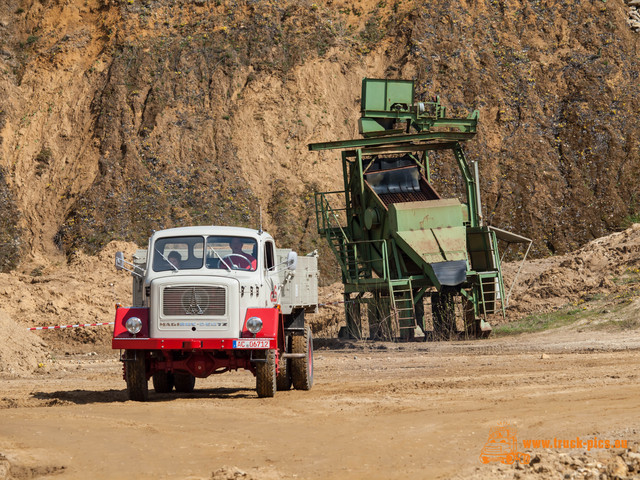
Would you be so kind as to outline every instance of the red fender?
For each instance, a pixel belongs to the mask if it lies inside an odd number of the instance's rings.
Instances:
[[[145,307],[117,307],[116,312],[113,339],[143,338],[149,338],[149,308]],[[126,330],[125,323],[131,317],[138,317],[142,322],[142,329],[135,337]]]
[[[278,334],[279,321],[280,313],[278,309],[274,308],[248,308],[243,325],[241,337],[246,338],[277,338]],[[254,316],[260,318],[263,323],[263,328],[255,335],[248,331],[246,327],[246,323],[249,318]]]

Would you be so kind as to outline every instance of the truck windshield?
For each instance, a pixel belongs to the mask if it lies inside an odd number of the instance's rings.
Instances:
[[[204,238],[201,236],[189,236],[185,237],[175,237],[163,238],[156,240],[154,244],[153,261],[153,270],[157,272],[172,270],[176,271],[202,268],[204,255]]]
[[[207,240],[207,249],[206,264],[207,268],[214,269],[236,270],[255,271],[257,267],[257,244],[256,240],[247,237],[225,236],[210,236]]]

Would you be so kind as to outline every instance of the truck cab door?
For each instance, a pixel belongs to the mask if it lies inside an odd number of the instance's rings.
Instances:
[[[274,245],[272,241],[269,240],[264,243],[264,247],[263,251],[264,259],[263,266],[264,264],[264,275],[266,287],[269,291],[269,292],[273,292],[275,288],[275,283],[274,279],[275,273],[275,250]]]

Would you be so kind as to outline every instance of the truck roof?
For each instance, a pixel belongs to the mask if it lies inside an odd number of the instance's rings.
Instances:
[[[256,238],[261,237],[272,238],[269,234],[265,232],[260,233],[256,230],[242,227],[222,226],[208,225],[210,226],[198,226],[180,227],[162,230],[154,232],[153,237],[182,236],[203,235],[214,235],[237,236],[249,237]]]

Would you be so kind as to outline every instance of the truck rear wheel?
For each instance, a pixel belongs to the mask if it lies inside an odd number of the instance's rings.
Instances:
[[[163,371],[159,371],[154,373],[152,377],[152,381],[154,389],[157,393],[168,393],[172,391],[174,386],[174,381],[173,374],[169,372]]]
[[[259,397],[273,397],[277,389],[276,369],[275,360],[275,350],[271,349],[266,351],[267,352],[261,357],[267,361],[256,363],[256,390]]]
[[[193,392],[195,384],[195,377],[189,373],[183,372],[173,374],[175,387],[176,391],[180,393],[189,393]]]
[[[128,394],[129,399],[135,401],[148,401],[148,380],[146,374],[146,357],[144,351],[127,350],[125,354],[125,376]]]
[[[291,337],[285,337],[285,345],[279,353],[279,357],[277,377],[276,384],[277,382],[277,391],[286,391],[290,389],[292,383],[291,379],[290,360],[286,358],[283,358],[283,356],[288,350],[286,346],[290,345]]]
[[[313,384],[313,340],[310,328],[307,326],[302,336],[294,336],[292,339],[292,354],[303,354],[303,358],[293,358],[291,361],[291,376],[294,388],[300,390],[310,390]]]

